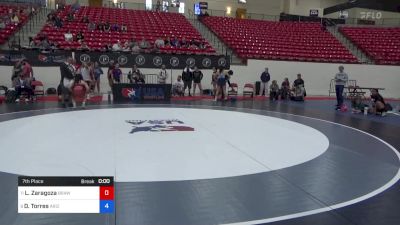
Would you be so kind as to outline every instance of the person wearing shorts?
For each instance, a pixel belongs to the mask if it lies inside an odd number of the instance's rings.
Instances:
[[[200,93],[201,96],[202,94],[202,88],[201,81],[203,77],[203,73],[196,67],[195,66],[193,73],[192,72],[193,76],[193,96],[195,95],[196,87],[199,87]]]
[[[99,94],[100,92],[100,80],[102,73],[103,75],[103,71],[102,69],[99,65],[98,62],[95,62],[93,71],[94,75],[95,83],[95,89],[96,87]]]
[[[219,69],[219,74],[217,78],[217,90],[214,101],[216,101],[218,100],[218,96],[221,95],[221,99],[227,99],[226,90],[226,76],[222,68]]]

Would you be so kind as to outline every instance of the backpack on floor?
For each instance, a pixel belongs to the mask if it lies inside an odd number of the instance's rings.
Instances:
[[[15,102],[17,98],[17,92],[13,89],[9,89],[6,93],[6,103],[15,103]]]
[[[56,95],[57,94],[57,90],[54,88],[49,88],[46,90],[46,94],[49,95]]]

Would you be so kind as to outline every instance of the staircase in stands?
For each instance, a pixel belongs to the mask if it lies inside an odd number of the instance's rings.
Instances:
[[[359,48],[355,45],[339,31],[339,26],[337,25],[335,26],[333,26],[327,27],[327,30],[335,37],[355,56],[356,56],[359,62],[365,64],[374,64],[374,61],[370,58]]]
[[[20,30],[10,37],[9,42],[13,41],[14,40],[18,43],[23,47],[29,45],[29,37],[33,37],[33,38],[40,32],[42,28],[45,24],[47,20],[47,15],[51,10],[47,8],[40,8],[42,9],[38,10],[36,14],[32,16],[29,20]],[[9,49],[9,43],[4,43],[0,48],[3,49]]]
[[[243,62],[240,58],[236,56],[234,52],[222,41],[207,27],[197,19],[189,18],[187,18],[188,20],[200,33],[212,46],[216,51],[219,54],[226,55],[226,54],[231,56],[231,64],[235,64],[238,65],[243,64]]]

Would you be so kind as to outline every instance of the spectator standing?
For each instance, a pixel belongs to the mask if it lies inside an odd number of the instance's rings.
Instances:
[[[217,87],[218,72],[216,68],[214,67],[213,66],[213,71],[212,76],[211,83],[213,87],[213,93],[214,97],[216,95]]]
[[[95,87],[97,87],[98,94],[99,92],[100,94],[100,84],[101,76],[103,73],[103,71],[101,67],[100,67],[98,62],[95,62],[94,65],[94,77]]]
[[[265,70],[261,75],[260,77],[261,83],[260,96],[264,96],[265,95],[268,93],[268,84],[270,80],[269,68],[265,68]]]
[[[348,76],[347,73],[344,72],[344,68],[343,66],[339,66],[339,71],[335,76],[334,78],[335,82],[335,88],[337,101],[336,110],[339,110],[343,104],[344,99],[343,96],[344,87],[346,84],[348,80]]]
[[[182,73],[182,79],[184,84],[183,93],[185,93],[186,89],[188,89],[188,93],[190,97],[191,95],[191,90],[193,78],[193,72],[188,65],[184,68],[184,69]]]
[[[166,69],[166,66],[163,64],[161,68],[161,70],[158,75],[158,83],[161,84],[166,84],[166,81],[168,77],[168,73]]]
[[[203,73],[197,68],[199,67],[195,67],[193,73],[193,96],[195,96],[196,88],[198,86],[200,91],[200,95],[202,95],[202,88],[201,81],[203,78]]]
[[[80,69],[81,69],[81,73],[83,81],[86,82],[88,86],[91,86],[92,82],[91,71],[90,72],[90,67],[88,63],[83,63]]]
[[[112,72],[113,83],[115,83],[119,84],[121,82],[121,78],[122,72],[120,68],[119,69],[119,64],[117,64],[119,63],[115,64],[115,67]]]
[[[221,99],[227,99],[226,90],[226,76],[223,70],[223,68],[220,68],[219,71],[217,79],[217,90],[214,101],[217,101],[219,95],[221,95]]]
[[[115,64],[113,60],[111,60],[109,64],[108,70],[107,73],[107,77],[109,84],[109,85],[112,90],[113,82],[113,71],[115,67]]]

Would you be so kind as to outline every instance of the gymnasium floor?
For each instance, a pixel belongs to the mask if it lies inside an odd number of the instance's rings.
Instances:
[[[59,109],[56,102],[45,102],[30,104],[0,105],[0,194],[0,225],[89,224],[147,225],[168,224],[174,225],[215,224],[279,224],[396,225],[400,224],[400,153],[400,115],[389,114],[385,117],[357,115],[333,111],[334,100],[311,100],[304,103],[257,101],[215,102],[207,100],[194,101],[174,101],[157,104],[147,103],[132,105],[117,105],[99,104],[88,106],[86,110]],[[116,215],[72,214],[17,214],[17,175],[54,176],[114,176],[116,180]]]

